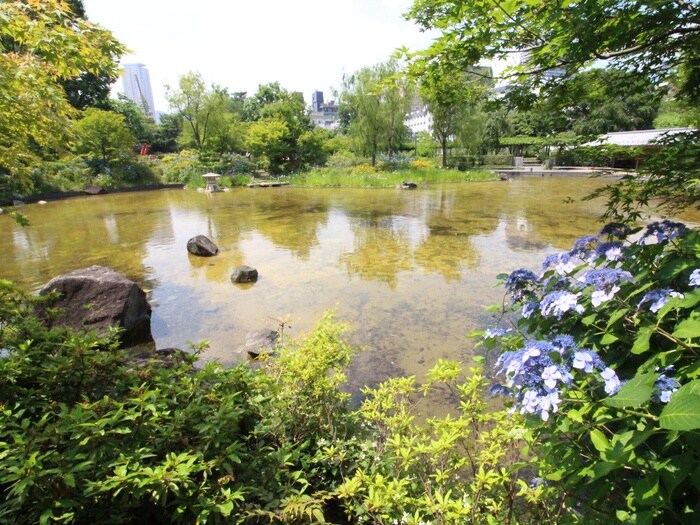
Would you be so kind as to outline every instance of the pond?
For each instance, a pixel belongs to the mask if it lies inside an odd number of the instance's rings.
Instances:
[[[208,194],[184,189],[75,198],[22,208],[32,223],[26,229],[4,220],[0,234],[0,277],[11,279],[33,292],[57,274],[96,264],[115,268],[147,289],[153,309],[152,329],[158,348],[173,347],[187,348],[188,342],[209,341],[210,347],[203,357],[231,365],[246,357],[237,351],[249,331],[285,325],[285,335],[297,336],[310,330],[324,312],[332,309],[338,318],[350,323],[349,342],[362,348],[350,371],[351,383],[362,385],[400,374],[423,375],[439,358],[468,359],[475,346],[465,335],[473,329],[486,327],[492,319],[484,307],[503,300],[503,289],[495,287],[497,274],[521,267],[537,270],[546,254],[567,249],[580,236],[598,231],[602,203],[578,200],[602,182],[580,177],[522,177],[508,181],[436,185],[412,191],[366,189],[240,188],[224,193]],[[207,235],[222,249],[214,258],[196,258],[185,250],[188,239],[199,234]],[[232,270],[243,263],[258,269],[261,278],[253,286],[230,283]]]

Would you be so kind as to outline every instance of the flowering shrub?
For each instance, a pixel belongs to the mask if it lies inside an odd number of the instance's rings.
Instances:
[[[491,390],[511,397],[511,410],[528,415],[534,436],[541,438],[540,476],[561,496],[562,522],[609,522],[611,518],[630,523],[691,523],[700,520],[700,453],[696,443],[700,423],[700,364],[698,360],[700,329],[700,234],[676,222],[662,221],[634,231],[620,224],[608,224],[600,234],[579,239],[570,251],[548,256],[539,275],[523,268],[501,277],[512,302],[509,309],[518,313],[513,329],[499,328],[480,333],[486,347],[503,349],[497,363],[497,376],[504,380]]]
[[[410,168],[415,169],[430,169],[434,167],[434,163],[430,160],[426,159],[415,159],[410,162]]]
[[[354,166],[350,172],[354,175],[372,175],[378,173],[378,169],[375,167],[365,163]]]

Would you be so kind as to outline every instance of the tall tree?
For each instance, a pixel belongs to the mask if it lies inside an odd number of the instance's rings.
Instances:
[[[398,74],[398,65],[393,61],[370,67],[366,67],[345,78],[340,96],[341,111],[349,117],[348,135],[352,137],[356,150],[365,155],[370,156],[372,165],[376,164],[377,154],[381,152],[395,153],[408,132],[403,122],[410,105],[411,98],[406,79]]]
[[[183,121],[193,146],[199,151],[203,150],[206,145],[209,134],[210,119],[215,112],[222,109],[223,100],[219,89],[208,90],[204,81],[199,73],[189,72],[179,78],[177,88],[166,87],[166,97],[171,108],[176,110]]]
[[[21,174],[26,167],[37,159],[37,152],[47,148],[57,148],[66,143],[65,134],[71,128],[69,119],[73,114],[73,109],[67,101],[60,82],[84,73],[117,75],[117,58],[124,54],[125,49],[107,30],[81,19],[75,19],[67,4],[58,0],[0,1],[0,133],[0,173]]]
[[[447,167],[447,154],[449,141],[460,135],[464,138],[468,138],[470,130],[473,130],[473,121],[468,117],[475,112],[479,102],[486,94],[485,83],[481,81],[481,76],[444,70],[438,64],[432,63],[422,72],[419,90],[421,98],[433,116],[432,132],[433,136],[440,145],[442,153],[442,168]]]

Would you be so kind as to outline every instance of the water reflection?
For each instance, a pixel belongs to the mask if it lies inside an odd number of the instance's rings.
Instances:
[[[97,263],[112,267],[147,287],[153,306],[153,331],[158,345],[186,347],[188,341],[209,340],[211,348],[205,357],[232,364],[242,358],[236,351],[248,331],[276,327],[279,319],[291,315],[291,336],[309,330],[324,311],[331,309],[354,326],[350,342],[367,348],[353,363],[352,380],[358,386],[400,373],[422,374],[440,358],[468,359],[474,346],[463,335],[491,320],[483,308],[502,299],[502,290],[493,287],[496,274],[520,267],[536,268],[547,253],[569,248],[575,238],[598,230],[599,202],[563,204],[566,197],[582,197],[601,183],[595,180],[567,178],[527,178],[506,182],[440,185],[414,191],[378,190],[241,189],[210,195],[189,191],[167,191],[80,198],[24,208],[32,223],[24,229],[7,220],[0,221],[0,274],[34,291],[55,275]],[[196,258],[186,252],[187,239],[199,234],[209,235],[222,250],[215,258]],[[240,287],[229,282],[231,271],[244,263],[257,268],[261,277],[254,286]]]

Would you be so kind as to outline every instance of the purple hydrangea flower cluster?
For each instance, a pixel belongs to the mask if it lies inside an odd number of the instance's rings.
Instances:
[[[536,283],[537,277],[532,271],[520,268],[514,271],[509,275],[505,282],[505,287],[512,297],[514,302],[523,299],[527,292],[532,285]]]
[[[511,329],[497,328],[490,328],[485,330],[484,339],[490,339],[499,337],[504,335],[511,331],[509,330]]]
[[[620,289],[619,283],[633,281],[633,276],[629,272],[616,269],[606,268],[592,270],[585,275],[583,279],[584,284],[595,288],[591,295],[591,301],[594,307],[597,307],[613,298]]]
[[[625,224],[616,222],[612,222],[605,225],[601,230],[600,235],[618,239],[622,240],[626,238],[630,235],[632,231],[631,227]]]
[[[700,269],[695,269],[691,274],[689,280],[689,285],[693,287],[697,287],[700,286]]]
[[[640,240],[640,244],[646,244],[653,237],[655,237],[657,243],[673,240],[686,234],[689,230],[684,224],[667,220],[663,220],[652,223],[648,225],[645,232]]]
[[[654,313],[658,312],[671,298],[684,298],[683,294],[670,289],[657,289],[655,290],[651,290],[646,293],[638,304],[638,308],[641,308],[644,304],[650,303],[649,310]]]
[[[583,306],[577,303],[581,293],[574,294],[566,291],[558,290],[548,294],[543,298],[539,309],[544,317],[554,316],[560,319],[567,311],[574,311],[580,314],[584,312]]]
[[[681,385],[677,379],[669,377],[662,373],[655,382],[653,398],[657,401],[664,403],[668,403],[670,400],[672,395]]]
[[[538,414],[544,421],[548,421],[551,412],[557,412],[561,400],[560,396],[562,387],[571,387],[574,379],[573,373],[597,374],[604,383],[605,392],[610,395],[616,393],[621,384],[615,372],[606,365],[595,352],[577,347],[572,337],[568,335],[559,335],[552,341],[533,340],[526,342],[522,349],[503,353],[496,362],[497,374],[505,376],[505,385],[498,385],[490,391],[509,395],[516,398],[521,414]]]

